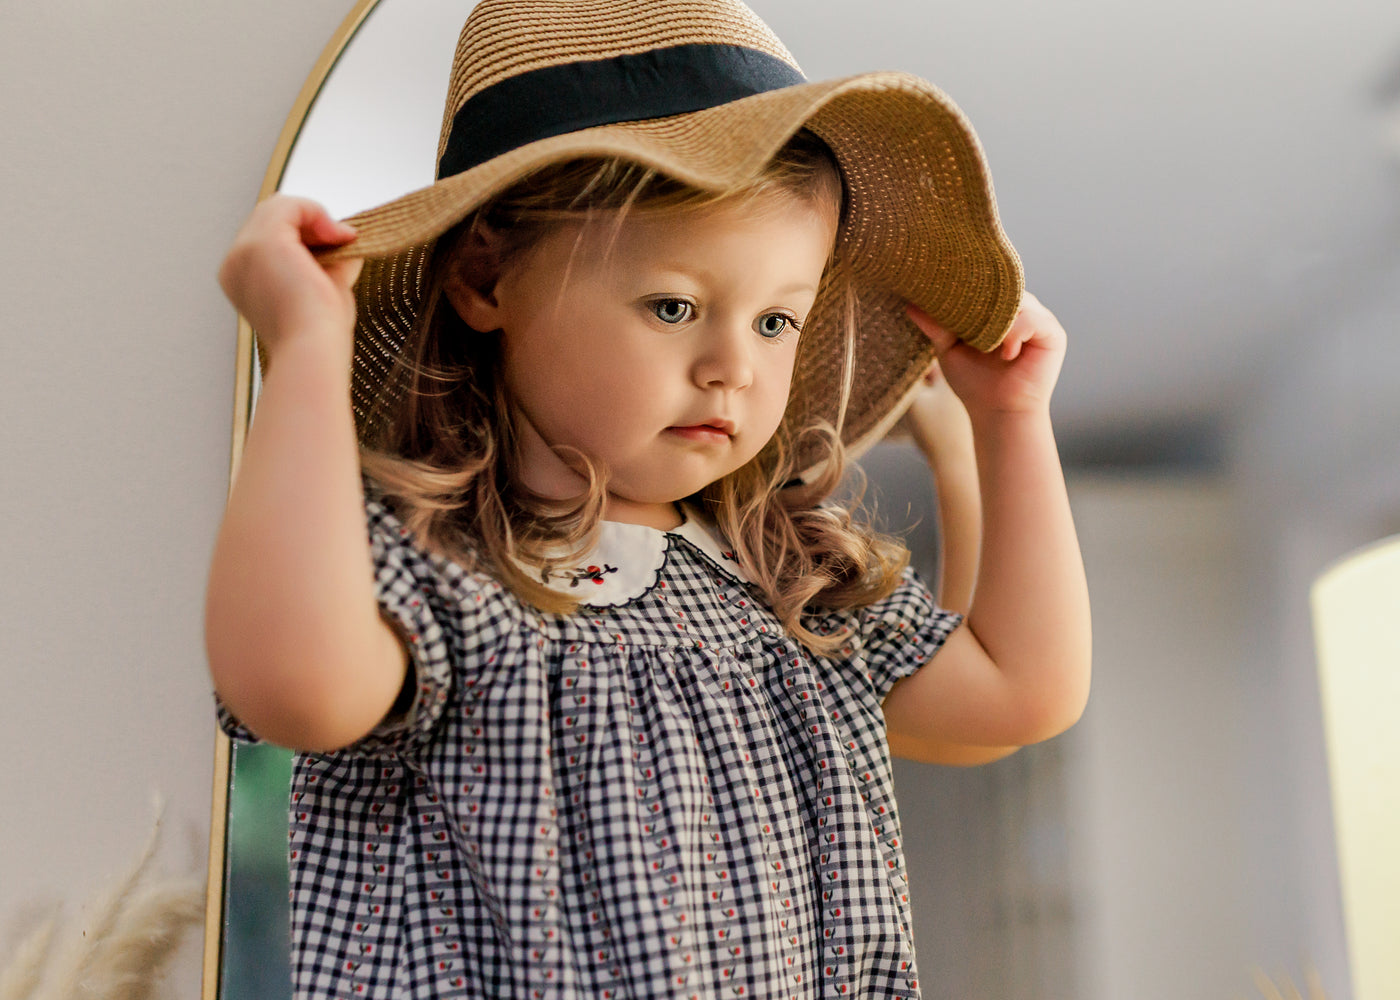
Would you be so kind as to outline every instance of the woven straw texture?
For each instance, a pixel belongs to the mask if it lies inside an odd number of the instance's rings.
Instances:
[[[836,264],[857,290],[859,336],[843,439],[856,453],[873,443],[896,418],[932,359],[930,344],[904,314],[904,300],[913,302],[974,347],[988,351],[1000,342],[1015,315],[1024,288],[1020,262],[1000,226],[988,171],[975,134],[955,104],[930,83],[908,74],[889,71],[784,88],[695,112],[665,118],[600,126],[533,142],[348,220],[361,234],[353,244],[329,255],[367,259],[356,289],[358,309],[352,397],[362,437],[373,432],[366,419],[378,396],[396,391],[385,380],[419,312],[434,240],[494,195],[539,167],[577,157],[618,155],[649,166],[703,189],[722,191],[754,178],[794,132],[805,126],[829,144],[841,166],[848,202],[836,249]],[[733,0],[550,0],[487,0],[473,11],[460,37],[445,116],[444,140],[457,107],[478,90],[513,74],[581,58],[590,59],[694,42],[745,45],[795,64],[781,43],[751,11]],[[836,422],[845,353],[841,301],[818,300],[804,330],[788,413],[789,427],[799,429],[818,417]]]
[[[683,44],[742,45],[779,58],[801,71],[795,60],[767,25],[742,4],[722,3],[697,4],[683,0],[653,0],[643,3],[598,3],[561,0],[522,3],[517,0],[485,0],[474,9],[461,33],[448,91],[438,153],[441,159],[456,111],[473,95],[511,75],[556,65],[628,55]]]

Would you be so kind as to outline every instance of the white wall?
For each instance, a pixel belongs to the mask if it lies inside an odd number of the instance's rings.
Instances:
[[[284,116],[322,46],[351,5],[345,0],[242,0],[234,5],[142,0],[106,2],[0,4],[0,345],[0,473],[4,512],[0,522],[0,721],[6,760],[0,771],[0,941],[41,901],[80,901],[125,867],[147,837],[153,791],[167,799],[167,871],[202,870],[207,833],[213,737],[200,631],[203,578],[226,483],[236,321],[213,280],[222,253],[252,203]],[[198,995],[197,941],[174,976],[173,995]]]
[[[1305,960],[1316,962],[1334,1000],[1347,996],[1330,843],[1308,844],[1299,826],[1330,819],[1326,787],[1310,780],[1305,762],[1321,754],[1319,723],[1302,704],[1284,716],[1277,707],[1287,691],[1307,691],[1312,676],[1306,623],[1286,638],[1290,663],[1279,663],[1279,642],[1256,639],[1260,597],[1273,598],[1251,566],[1254,520],[1229,476],[1158,473],[1079,473],[1071,479],[1071,496],[1086,563],[1095,618],[1095,679],[1086,715],[1071,733],[988,767],[962,770],[899,763],[896,772],[911,878],[921,968],[928,996],[1006,1000],[1163,1000],[1238,996],[1248,989],[1254,965],[1300,979]],[[892,477],[887,451],[871,474]],[[1292,581],[1297,598],[1306,592],[1305,579]]]
[[[1255,601],[1250,633],[1257,638],[1246,682],[1256,702],[1246,755],[1247,833],[1254,847],[1249,874],[1252,895],[1273,901],[1271,910],[1256,910],[1254,934],[1276,955],[1288,947],[1337,965],[1332,982],[1346,979],[1328,780],[1308,600],[1310,583],[1333,562],[1360,546],[1400,530],[1400,260],[1385,254],[1359,268],[1328,297],[1315,303],[1260,361],[1256,378],[1242,395],[1233,451],[1238,457],[1239,494]]]
[[[1244,871],[1250,850],[1241,825],[1243,735],[1252,714],[1250,697],[1242,683],[1248,651],[1242,622],[1250,605],[1236,506],[1224,485],[1178,477],[1149,479],[1080,478],[1072,490],[1095,615],[1095,680],[1090,706],[1075,734],[1069,791],[1076,804],[1072,847],[1080,892],[1083,998],[1156,1000],[1236,996],[1247,982],[1246,970],[1254,963],[1271,964],[1251,940]]]

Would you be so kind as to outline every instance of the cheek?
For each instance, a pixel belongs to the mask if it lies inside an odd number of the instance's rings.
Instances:
[[[795,350],[778,364],[768,370],[763,397],[763,412],[772,417],[774,430],[786,409],[791,390],[795,363]]]
[[[536,427],[555,443],[567,443],[593,450],[655,421],[657,386],[646,365],[628,365],[605,351],[580,350],[578,345],[525,343],[506,351],[504,368],[507,387],[514,401]]]

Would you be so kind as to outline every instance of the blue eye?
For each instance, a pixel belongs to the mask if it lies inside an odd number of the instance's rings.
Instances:
[[[682,299],[659,299],[650,303],[650,308],[660,321],[669,325],[676,325],[684,322],[693,316],[694,308],[690,302]]]
[[[759,318],[754,329],[759,335],[768,339],[776,339],[786,332],[789,326],[796,326],[791,318],[781,313],[769,313]]]

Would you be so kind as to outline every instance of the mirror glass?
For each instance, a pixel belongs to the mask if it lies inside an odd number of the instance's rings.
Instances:
[[[433,182],[438,138],[452,58],[462,23],[474,4],[444,0],[382,0],[374,5],[345,47],[307,115],[290,153],[278,189],[284,193],[314,198],[338,218],[382,203]]]
[[[1071,733],[987,767],[959,770],[896,762],[924,997],[1065,1000],[1220,998],[1253,994],[1251,967],[1299,979],[1313,965],[1331,1000],[1350,996],[1306,590],[1313,575],[1340,554],[1400,528],[1400,337],[1400,196],[1400,7],[1380,0],[1341,0],[1342,7],[1249,0],[1041,5],[1015,0],[932,8],[921,0],[890,0],[860,8],[830,0],[750,0],[816,79],[896,65],[935,80],[967,110],[989,152],[1006,228],[1026,261],[1029,285],[1066,321],[1072,345],[1055,413],[1095,604],[1095,682],[1090,710]],[[293,144],[278,189],[318,200],[342,217],[430,183],[451,55],[470,1],[378,0],[338,57]],[[235,746],[229,795],[221,1000],[288,998],[285,857],[288,757],[274,748]],[[881,445],[862,461],[889,526],[906,528],[927,573],[936,547],[930,477],[910,445]]]

